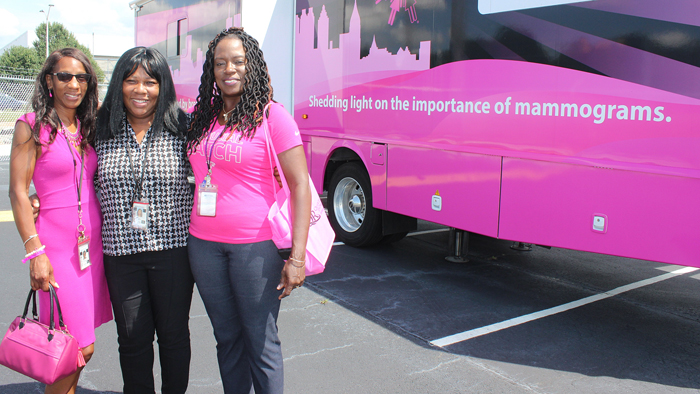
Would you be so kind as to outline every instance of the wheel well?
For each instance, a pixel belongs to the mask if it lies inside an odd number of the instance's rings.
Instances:
[[[330,180],[333,174],[342,164],[355,161],[361,161],[360,156],[349,148],[339,148],[334,151],[329,159],[324,175],[323,184],[323,190],[327,191],[329,186]]]

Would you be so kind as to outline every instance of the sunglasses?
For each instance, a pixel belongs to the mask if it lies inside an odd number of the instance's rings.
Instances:
[[[55,75],[61,83],[62,82],[67,83],[69,82],[75,77],[79,83],[86,83],[90,80],[91,76],[92,75],[83,73],[84,74],[72,74],[64,72],[60,72],[56,73],[50,73],[50,75]]]

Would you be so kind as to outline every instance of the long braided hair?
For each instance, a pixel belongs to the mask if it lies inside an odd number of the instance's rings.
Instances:
[[[255,135],[255,130],[263,121],[263,110],[268,103],[272,101],[273,93],[267,66],[257,40],[245,32],[242,28],[233,27],[220,32],[209,44],[200,81],[199,92],[192,115],[193,117],[187,135],[189,153],[194,152],[208,130],[212,128],[215,121],[224,108],[224,103],[219,90],[215,83],[214,68],[214,59],[215,49],[221,40],[229,38],[237,38],[241,40],[245,51],[246,65],[246,73],[244,78],[243,91],[240,101],[232,111],[225,126],[225,130],[230,130],[240,133],[241,137],[249,139]]]
[[[32,99],[32,108],[35,113],[35,123],[32,129],[32,138],[38,146],[42,145],[40,138],[40,130],[45,125],[50,126],[49,144],[53,143],[61,126],[61,121],[54,107],[54,99],[51,95],[46,80],[47,75],[54,72],[54,68],[63,57],[70,57],[79,61],[85,69],[85,73],[90,75],[84,97],[76,111],[76,116],[81,124],[80,132],[82,136],[81,146],[83,150],[94,141],[98,102],[97,76],[89,60],[83,52],[75,48],[63,48],[52,52],[46,60],[36,79]]]

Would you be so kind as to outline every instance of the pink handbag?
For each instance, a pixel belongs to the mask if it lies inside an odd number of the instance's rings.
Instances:
[[[70,335],[64,324],[59,302],[54,288],[50,285],[50,326],[38,322],[36,304],[36,291],[31,290],[26,302],[23,315],[12,322],[0,345],[0,364],[45,384],[49,385],[76,372],[78,367],[83,367],[85,363],[82,353],[79,349],[77,340]],[[58,311],[59,323],[59,330],[55,330],[54,311],[54,300]],[[33,303],[33,319],[26,319],[30,301]]]
[[[309,184],[311,192],[311,218],[306,248],[306,258],[305,271],[307,276],[323,272],[335,238],[335,234],[326,215],[325,210],[310,177]],[[275,200],[268,213],[268,218],[273,234],[272,240],[279,249],[287,249],[292,247],[292,219],[291,205],[289,200],[290,192],[275,150],[273,146],[266,116],[263,116],[263,124],[266,136],[268,151],[272,169],[276,166],[282,181],[282,188],[277,191],[279,187],[273,175],[271,178],[276,192]],[[264,114],[268,110],[270,103],[264,108]],[[274,157],[274,165],[271,161]]]

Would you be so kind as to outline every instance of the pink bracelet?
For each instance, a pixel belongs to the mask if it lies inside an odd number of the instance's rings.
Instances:
[[[22,263],[25,263],[41,255],[45,254],[45,245],[42,245],[42,246],[29,253],[25,255],[24,260],[23,258]]]

